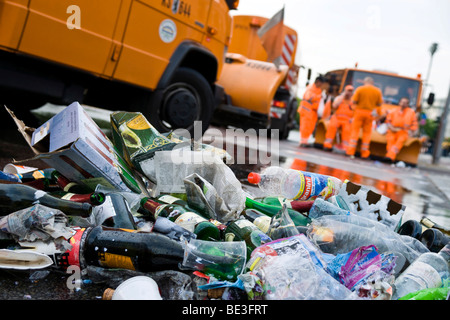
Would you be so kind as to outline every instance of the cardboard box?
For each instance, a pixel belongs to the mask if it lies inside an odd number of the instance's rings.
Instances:
[[[16,123],[20,131],[36,155],[32,160],[40,159],[72,181],[84,184],[93,191],[98,184],[126,191],[142,192],[142,183],[116,151],[112,143],[89,116],[78,102],[74,102],[36,129],[30,128],[15,117],[13,112],[6,108]]]

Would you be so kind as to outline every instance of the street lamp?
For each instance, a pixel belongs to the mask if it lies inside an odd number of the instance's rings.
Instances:
[[[432,43],[429,49],[431,55],[430,58],[427,74],[426,80],[426,84],[423,96],[424,99],[426,97],[425,92],[429,85],[429,80],[431,69],[433,57],[436,52],[438,49],[438,43]]]

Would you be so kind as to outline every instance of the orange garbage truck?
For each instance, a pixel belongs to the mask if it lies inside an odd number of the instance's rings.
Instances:
[[[357,68],[348,68],[326,72],[325,77],[329,83],[329,93],[332,97],[342,92],[344,87],[351,84],[355,89],[362,85],[365,78],[369,76],[374,79],[374,85],[382,90],[383,101],[381,108],[381,112],[385,114],[399,107],[399,102],[402,97],[408,97],[410,100],[410,105],[418,115],[421,109],[422,81],[419,74],[416,78],[403,76],[391,72],[362,70]],[[421,140],[417,137],[409,137],[400,151],[397,156],[397,161],[402,161],[409,165],[413,166],[417,165],[418,159],[421,149]],[[372,158],[384,158],[386,154],[386,136],[381,130],[377,130],[375,122],[374,127],[372,131],[370,143],[370,153]],[[315,146],[321,148],[324,142],[329,120],[325,119],[320,119],[317,124],[315,135]],[[360,152],[361,142],[361,133],[360,135],[356,151]]]
[[[300,67],[295,64],[295,58],[297,51],[298,36],[296,31],[284,24],[282,37],[284,38],[280,65],[278,69],[273,63],[268,61],[268,54],[262,44],[257,32],[269,19],[264,17],[248,15],[233,15],[232,35],[222,72],[217,83],[225,89],[225,99],[218,107],[215,113],[214,122],[220,124],[226,124],[246,129],[250,128],[259,129],[278,129],[280,138],[285,139],[294,126],[297,107],[297,80]]]
[[[194,121],[202,121],[203,131],[208,127],[218,100],[222,101],[223,89],[216,84],[224,62],[224,54],[229,44],[232,20],[229,11],[237,8],[239,0],[8,0],[0,0],[0,95],[2,102],[14,107],[22,99],[22,105],[29,108],[48,102],[58,104],[68,104],[74,101],[101,108],[141,111],[157,129],[163,133],[179,127],[192,130]]]

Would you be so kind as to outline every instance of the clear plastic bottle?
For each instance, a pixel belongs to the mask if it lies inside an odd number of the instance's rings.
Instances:
[[[342,181],[337,178],[320,174],[290,169],[284,169],[280,167],[273,166],[267,168],[259,174],[252,171],[248,177],[248,181],[253,184],[257,184],[262,191],[267,195],[284,197],[289,200],[305,200],[319,198],[327,199],[337,194],[342,186]]]
[[[420,255],[394,282],[394,293],[391,299],[396,300],[410,293],[429,288],[439,288],[442,284],[442,279],[449,277],[450,248],[450,244],[448,244],[438,253],[431,252]]]
[[[283,179],[286,175],[287,170],[280,167],[274,166],[265,168],[261,173],[251,172],[248,176],[248,181],[253,184],[257,184],[261,190],[267,195],[272,196],[281,196],[282,194],[281,184]]]

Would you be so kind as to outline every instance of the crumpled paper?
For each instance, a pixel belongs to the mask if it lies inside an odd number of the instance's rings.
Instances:
[[[240,183],[235,177],[219,175],[210,177],[209,181],[195,172],[185,178],[184,181],[188,203],[193,208],[206,213],[210,218],[224,222],[232,221],[236,220],[245,208],[245,194],[239,185],[233,183],[235,179],[240,185]]]
[[[0,231],[10,234],[17,242],[33,242],[41,240],[41,241],[48,242],[54,241],[57,248],[62,247],[65,249],[70,249],[70,245],[67,240],[71,238],[75,233],[73,229],[67,226],[68,224],[68,220],[66,216],[62,211],[39,204],[35,204],[35,205],[12,213],[4,217],[0,221]]]

